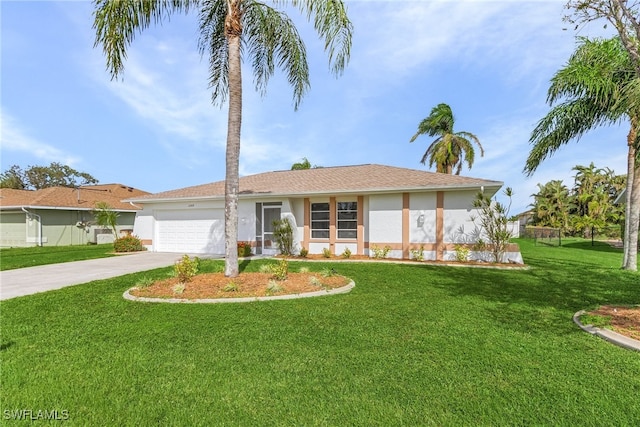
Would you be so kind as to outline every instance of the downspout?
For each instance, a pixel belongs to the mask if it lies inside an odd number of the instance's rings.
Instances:
[[[41,216],[37,214],[29,212],[29,211],[25,209],[27,208],[21,207],[22,211],[26,213],[29,216],[33,216],[37,217],[38,221],[38,246],[42,247],[42,225]]]

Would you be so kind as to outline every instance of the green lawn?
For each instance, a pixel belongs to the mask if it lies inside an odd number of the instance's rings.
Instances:
[[[58,246],[30,247],[26,248],[6,248],[0,249],[0,270],[7,270],[42,265],[84,260],[109,257],[114,255],[113,244],[101,244],[98,245]]]
[[[170,269],[130,275],[2,302],[1,398],[2,424],[18,409],[68,411],[67,425],[312,426],[393,426],[530,425],[633,426],[640,421],[640,353],[622,349],[580,330],[571,320],[576,311],[606,303],[640,303],[640,274],[620,271],[621,251],[574,241],[562,247],[534,246],[531,242],[519,241],[530,270],[516,271],[376,263],[309,263],[313,271],[329,266],[354,279],[357,286],[350,294],[319,298],[239,304],[204,305],[135,303],[122,299],[122,292],[144,277],[164,277]],[[254,272],[265,260],[246,262],[241,267]],[[215,261],[205,261],[204,268],[213,269]],[[305,263],[291,263],[293,272]]]

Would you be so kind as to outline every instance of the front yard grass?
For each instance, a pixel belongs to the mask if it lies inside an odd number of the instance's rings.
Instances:
[[[640,274],[620,270],[621,252],[583,246],[548,247],[523,240],[518,241],[530,270],[498,270],[383,263],[306,263],[313,272],[329,267],[354,280],[357,287],[348,294],[321,298],[238,304],[205,305],[135,303],[122,299],[122,293],[144,278],[164,278],[171,269],[161,269],[1,302],[2,421],[20,409],[68,411],[67,425],[203,425],[345,425],[362,426],[423,425],[446,426],[475,425],[636,425],[640,417],[640,356],[582,331],[571,321],[574,312],[610,303],[637,304],[640,299]],[[255,272],[265,260],[244,261],[241,268]],[[203,261],[202,270],[218,268],[217,261]],[[303,263],[290,263],[294,272]]]
[[[102,244],[98,245],[56,246],[51,246],[20,248],[4,248],[0,249],[0,271],[28,267],[58,263],[100,258],[104,258],[114,256],[114,251],[113,244]]]

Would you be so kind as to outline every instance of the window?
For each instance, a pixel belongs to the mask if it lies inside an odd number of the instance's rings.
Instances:
[[[330,207],[329,203],[311,203],[311,238],[320,238],[329,239],[330,214]]]
[[[340,239],[357,239],[357,202],[337,202],[337,237]]]

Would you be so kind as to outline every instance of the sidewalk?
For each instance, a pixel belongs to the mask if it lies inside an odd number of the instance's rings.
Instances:
[[[170,266],[181,258],[183,254],[150,252],[139,252],[106,258],[47,265],[10,270],[0,272],[0,300],[4,300],[89,282],[157,268]]]

